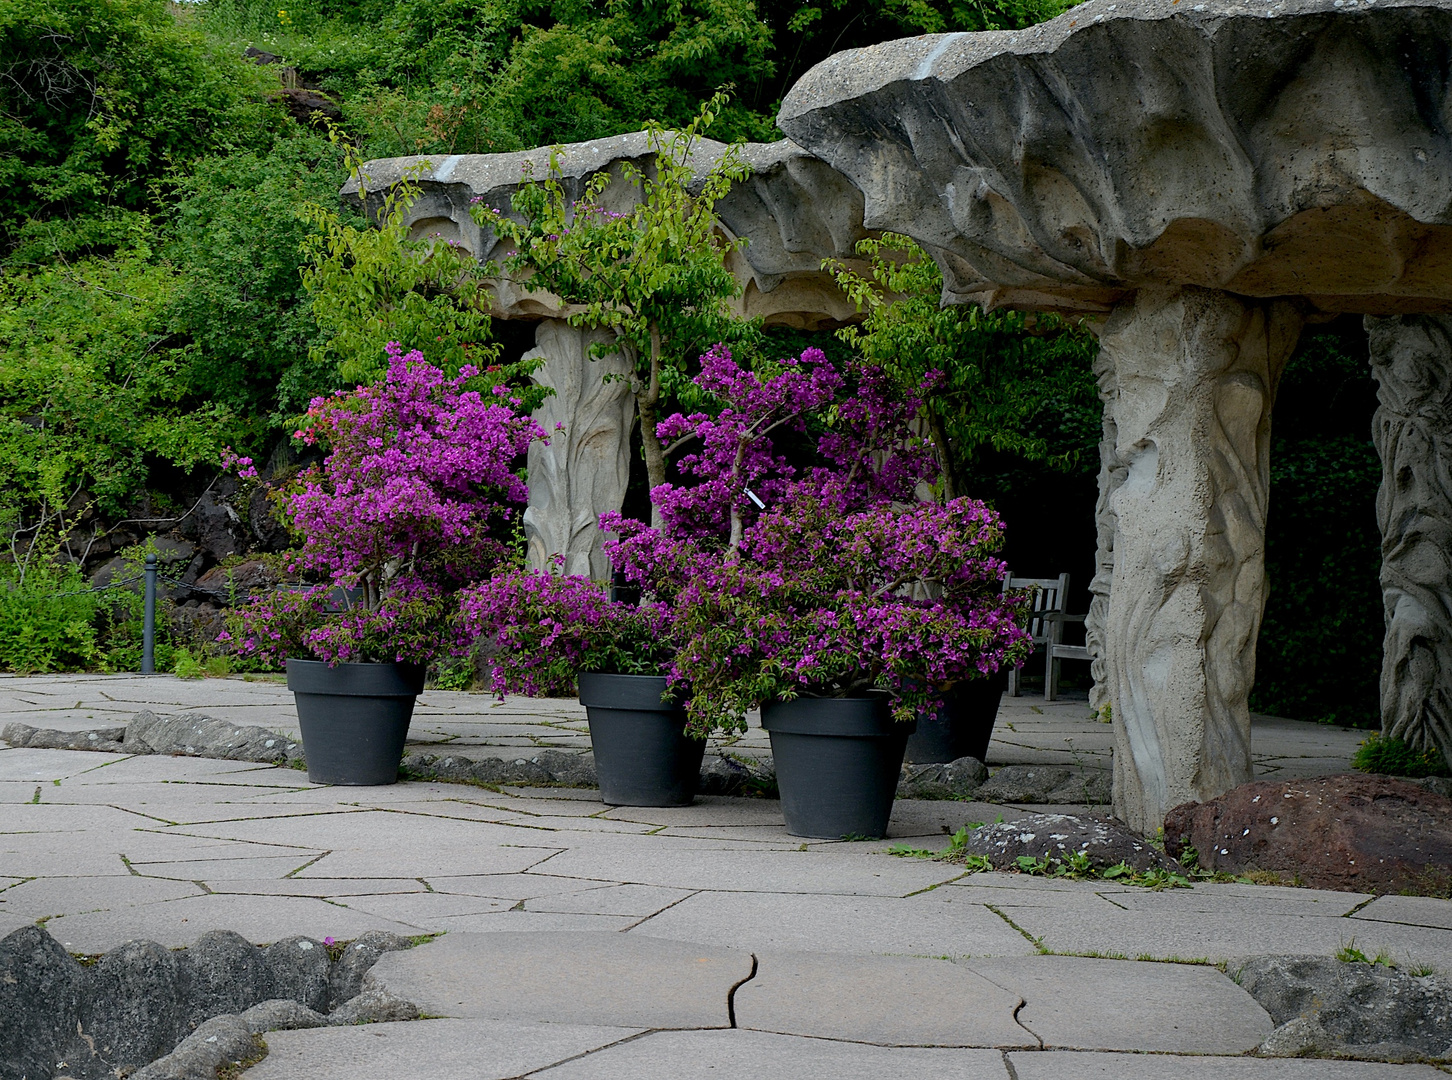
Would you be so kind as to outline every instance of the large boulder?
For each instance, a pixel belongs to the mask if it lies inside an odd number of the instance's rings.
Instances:
[[[191,1023],[196,1024],[216,1016],[241,1013],[259,1003],[273,998],[274,977],[263,952],[240,935],[231,931],[213,931],[202,935],[184,954],[182,980],[187,987]]]
[[[1202,867],[1234,873],[1274,871],[1314,888],[1370,892],[1437,891],[1452,885],[1452,800],[1411,782],[1383,776],[1343,774],[1310,779],[1251,782],[1208,802],[1181,804],[1166,815],[1164,831],[1167,852],[1178,857],[1192,846]]]
[[[118,1069],[124,1075],[168,1053],[189,1031],[189,1007],[179,954],[154,942],[137,940],[122,944],[104,955],[90,971],[90,984],[80,1010],[79,1037],[67,1055],[73,1062],[85,1051],[107,1065],[101,1075],[113,1076]]]

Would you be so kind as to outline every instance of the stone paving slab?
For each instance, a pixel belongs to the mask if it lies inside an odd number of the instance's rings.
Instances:
[[[1025,1002],[1015,1019],[1048,1049],[1066,1048],[1195,1054],[1241,1054],[1255,1049],[1274,1029],[1270,1016],[1250,995],[1215,968],[1156,963],[1139,963],[1074,957],[1036,956],[1020,958],[980,959],[967,962],[967,967]]]
[[[1436,927],[1452,930],[1452,902],[1431,897],[1385,895],[1379,897],[1353,913],[1356,919],[1429,927]]]
[[[1001,1052],[993,1050],[914,1048],[889,1048],[739,1030],[719,1031],[657,1032],[531,1075],[528,1080],[812,1080],[1011,1080]]]
[[[1234,961],[1259,954],[1331,955],[1353,943],[1370,956],[1383,949],[1397,962],[1409,965],[1430,965],[1441,971],[1452,971],[1452,931],[1347,918],[1243,914],[1231,900],[1219,911],[1151,910],[1150,902],[1129,912],[1108,903],[1102,897],[1085,895],[1076,903],[1047,908],[1013,903],[994,904],[994,908],[1052,952],[1103,955],[1129,959]]]
[[[758,956],[757,972],[734,996],[737,1027],[783,1034],[893,1046],[1038,1047],[1037,1039],[1014,1019],[1021,997],[969,968],[946,960],[830,954],[764,952]]]
[[[1447,1075],[1427,1065],[1400,1065],[1322,1060],[1264,1059],[1171,1056],[1142,1054],[1068,1052],[1042,1052],[1009,1054],[1016,1080],[1442,1080]]]
[[[638,1031],[620,1027],[595,1027],[555,1023],[479,1022],[445,1019],[267,1033],[268,1055],[260,1064],[244,1072],[247,1080],[507,1080],[636,1036]]]
[[[937,889],[908,898],[765,892],[757,893],[701,892],[643,922],[638,932],[723,946],[738,944],[765,950],[839,952],[860,954],[887,953],[927,956],[1028,955],[1036,950],[1020,932],[982,905],[954,900],[949,890]]]
[[[696,1028],[729,1026],[728,997],[733,987],[749,978],[754,967],[750,952],[713,948],[656,938],[603,933],[523,932],[482,934],[455,933],[405,952],[386,954],[374,967],[371,975],[398,996],[417,1004],[425,1014],[478,1019],[542,1019],[564,1024],[611,1024],[628,1027]]]
[[[99,911],[82,911],[48,920],[45,927],[68,951],[86,954],[103,953],[125,941],[148,938],[170,948],[187,947],[205,932],[218,929],[233,930],[254,943],[265,944],[298,934],[320,939],[330,936],[343,941],[351,940],[370,930],[383,930],[409,937],[426,932],[426,928],[350,909],[318,899],[282,896],[257,897],[209,894],[158,903]]]

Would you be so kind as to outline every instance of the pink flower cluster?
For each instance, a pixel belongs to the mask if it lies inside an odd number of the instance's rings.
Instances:
[[[619,537],[605,546],[618,570],[671,612],[667,628],[676,650],[669,674],[673,686],[690,688],[689,711],[696,731],[739,728],[748,709],[774,697],[857,695],[876,689],[893,694],[900,717],[912,717],[956,681],[988,675],[1025,658],[1032,644],[1020,625],[1023,598],[1001,594],[1002,520],[981,502],[960,498],[943,505],[915,501],[915,485],[934,476],[932,448],[911,431],[921,403],[895,394],[891,382],[872,370],[853,373],[852,386],[814,349],[767,379],[743,368],[721,346],[705,356],[697,383],[724,403],[719,415],[673,416],[659,426],[671,438],[699,438],[700,448],[680,464],[691,485],[664,485],[651,492],[665,523],[659,531],[617,515],[602,515],[601,526]],[[771,445],[770,431],[788,424],[804,431],[808,417],[827,428],[816,444],[823,463],[797,478]],[[765,510],[753,506],[747,493],[767,494]]]
[[[500,695],[559,696],[574,694],[577,671],[597,670],[623,674],[659,675],[668,668],[671,654],[666,608],[655,604],[636,606],[611,601],[605,587],[580,576],[557,577],[549,573],[519,570],[498,575],[465,591],[459,600],[462,638],[483,644],[494,691]]]
[[[331,449],[322,466],[303,473],[300,489],[286,501],[295,527],[305,538],[297,560],[302,567],[327,574],[339,584],[381,586],[386,576],[406,575],[447,588],[484,576],[504,553],[504,527],[528,494],[516,470],[530,443],[546,434],[531,418],[517,414],[520,402],[500,386],[487,396],[466,387],[479,371],[467,366],[452,380],[415,350],[405,355],[397,343],[388,344],[389,370],[381,382],[313,401],[299,439]]]
[[[298,439],[329,451],[322,464],[305,471],[284,501],[293,527],[304,538],[292,569],[324,579],[321,584],[254,599],[234,614],[224,639],[278,664],[288,656],[340,662],[391,660],[425,662],[456,647],[458,589],[491,573],[508,552],[509,529],[528,492],[517,470],[531,442],[545,434],[503,387],[484,394],[469,386],[480,374],[466,366],[456,378],[391,342],[388,373],[378,383],[314,400]],[[234,455],[226,463],[243,471],[252,463]]]

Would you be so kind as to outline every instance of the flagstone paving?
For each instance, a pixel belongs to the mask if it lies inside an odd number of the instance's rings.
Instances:
[[[898,802],[887,842],[805,841],[787,835],[774,801],[712,797],[681,809],[604,808],[594,791],[406,783],[384,788],[323,788],[295,770],[204,759],[0,748],[0,933],[39,921],[73,953],[97,953],[136,937],[184,947],[210,929],[232,929],[260,945],[296,934],[349,940],[370,929],[445,937],[381,959],[372,976],[437,1019],[268,1034],[269,1056],[246,1073],[247,1080],[412,1080],[416,1077],[675,1080],[724,1075],[789,1080],[893,1076],[936,1078],[1174,1077],[1405,1080],[1442,1075],[1430,1066],[1245,1058],[1271,1029],[1268,1016],[1230,977],[1244,958],[1265,953],[1332,955],[1345,946],[1452,975],[1452,902],[1227,884],[1154,892],[1103,881],[1062,881],[989,873],[885,853],[894,842],[936,850],[964,823],[1020,815],[1023,808],[958,802]],[[136,709],[193,709],[291,731],[293,709],[277,683],[68,676],[0,679],[0,722],[81,727],[126,720]],[[588,738],[577,705],[430,693],[420,702],[419,734],[483,748]],[[990,763],[1109,758],[1109,730],[1088,718],[1085,703],[1006,699]],[[1258,769],[1292,775],[1343,770],[1357,734],[1267,719],[1256,724]]]

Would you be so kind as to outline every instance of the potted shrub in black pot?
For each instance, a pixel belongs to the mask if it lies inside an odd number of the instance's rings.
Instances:
[[[679,694],[672,694],[667,677],[673,655],[668,609],[650,601],[638,605],[612,601],[607,585],[576,576],[560,576],[538,571],[513,571],[478,584],[463,595],[460,614],[466,637],[480,642],[486,650],[494,691],[532,696],[569,696],[577,692],[586,709],[602,800],[611,806],[683,806],[694,802],[706,740],[686,733],[687,716]]]
[[[972,499],[908,506],[885,504],[848,514],[834,492],[803,482],[745,531],[733,558],[713,558],[694,541],[616,522],[627,535],[614,552],[649,590],[671,590],[671,621],[677,647],[671,677],[692,686],[687,711],[696,730],[744,728],[746,711],[758,706],[770,738],[788,833],[809,837],[882,837],[886,831],[907,741],[919,712],[940,702],[944,691],[1023,661],[1032,644],[1018,624],[1022,598],[1000,592],[1001,564],[990,555],[1001,542],[1001,523],[995,513]],[[935,599],[913,599],[913,582],[934,581]]]
[[[291,529],[301,540],[292,568],[310,581],[270,595],[254,597],[231,616],[225,637],[237,651],[284,665],[296,700],[310,780],[319,783],[369,785],[395,783],[416,696],[423,690],[425,665],[457,647],[458,590],[510,558],[511,519],[528,494],[517,470],[530,443],[544,434],[507,392],[480,382],[478,373],[466,365],[455,378],[393,343],[387,376],[371,385],[313,401],[301,439],[326,451],[322,464],[306,470],[280,499]],[[244,477],[256,477],[249,459],[226,457]]]

